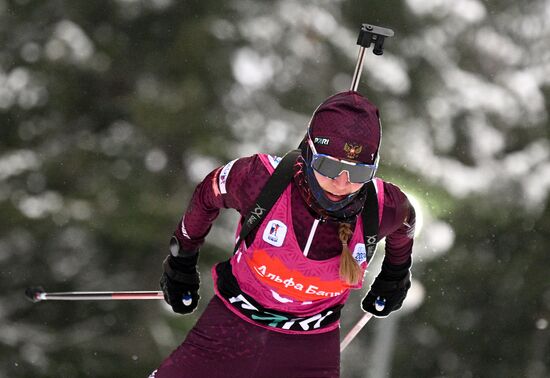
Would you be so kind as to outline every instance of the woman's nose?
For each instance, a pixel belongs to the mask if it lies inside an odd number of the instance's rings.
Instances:
[[[339,187],[346,187],[349,183],[349,175],[347,171],[342,171],[337,177],[333,179],[335,184]]]

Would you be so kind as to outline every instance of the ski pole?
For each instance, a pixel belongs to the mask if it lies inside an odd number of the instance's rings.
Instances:
[[[373,316],[373,313],[366,312],[362,317],[353,327],[348,333],[342,341],[340,345],[340,352],[342,352],[357,335],[361,330]],[[375,301],[375,309],[382,312],[385,307],[386,301],[384,298],[377,297]]]
[[[350,89],[352,91],[357,91],[358,86],[363,66],[366,49],[370,47],[371,43],[374,43],[373,52],[376,55],[383,55],[383,46],[385,38],[394,36],[393,30],[369,24],[362,24],[358,37],[357,44],[360,45],[359,53]]]
[[[56,292],[48,293],[39,287],[27,288],[24,295],[33,302],[38,302],[46,300],[67,300],[71,301],[82,300],[154,300],[163,299],[163,291],[118,291],[110,292],[106,291],[84,292]]]
[[[373,315],[370,313],[365,313],[362,317],[348,333],[342,341],[340,345],[340,352],[342,352],[356,336],[366,324],[372,317]]]

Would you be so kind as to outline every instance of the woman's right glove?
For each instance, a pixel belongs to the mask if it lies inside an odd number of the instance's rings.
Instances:
[[[164,270],[160,280],[160,286],[163,292],[165,301],[171,306],[174,312],[182,314],[187,314],[191,313],[196,309],[200,297],[198,293],[200,282],[199,274],[196,267],[198,260],[198,252],[189,256],[181,257],[181,255],[177,257],[170,255],[165,259],[163,264]]]

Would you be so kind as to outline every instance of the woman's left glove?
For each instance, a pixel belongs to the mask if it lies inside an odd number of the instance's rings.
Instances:
[[[384,261],[381,271],[371,286],[370,290],[363,300],[361,306],[364,311],[371,313],[378,317],[384,317],[388,315],[392,312],[401,308],[403,302],[411,285],[410,274],[410,270],[411,262],[400,265],[392,265]]]
[[[198,293],[200,282],[199,274],[196,267],[198,260],[198,251],[191,256],[177,257],[170,255],[165,259],[163,264],[164,270],[160,280],[160,286],[163,292],[165,301],[171,306],[174,312],[182,314],[187,314],[191,313],[196,309],[200,297]]]

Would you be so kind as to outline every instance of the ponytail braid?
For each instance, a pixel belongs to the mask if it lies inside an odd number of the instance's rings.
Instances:
[[[348,246],[348,242],[353,234],[350,223],[340,223],[339,230],[338,229],[339,238],[342,244],[342,251],[340,259],[340,268],[339,273],[341,279],[350,285],[355,285],[359,283],[362,278],[362,271],[352,254]]]

